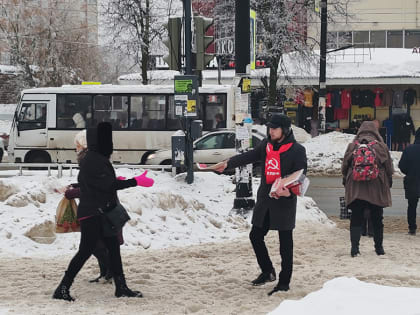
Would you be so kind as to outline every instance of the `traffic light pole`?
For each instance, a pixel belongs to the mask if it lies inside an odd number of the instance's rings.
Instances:
[[[252,141],[252,121],[250,113],[250,84],[244,84],[245,81],[250,82],[248,71],[250,62],[250,0],[235,0],[235,77],[234,84],[237,86],[235,94],[235,111],[236,133],[236,150],[238,154],[247,151]],[[236,213],[243,214],[253,209],[255,202],[252,196],[252,165],[248,165],[236,169],[236,196],[234,202],[233,209]]]
[[[320,125],[320,132],[325,134],[326,122],[326,57],[327,53],[326,49],[327,43],[327,0],[321,0],[320,4],[321,10],[321,30],[320,53],[320,61],[319,84],[319,100],[318,109]]]
[[[185,22],[184,26],[185,34],[184,33],[185,42],[184,46],[185,48],[185,75],[192,75],[192,34],[191,23],[192,19],[191,6],[191,0],[183,0],[184,6],[184,10]],[[189,184],[193,183],[194,179],[193,166],[193,143],[191,131],[192,118],[188,117],[185,117],[186,148],[185,153],[185,163],[187,170],[186,182]]]

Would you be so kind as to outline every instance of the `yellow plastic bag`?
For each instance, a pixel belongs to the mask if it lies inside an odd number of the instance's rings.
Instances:
[[[80,224],[77,218],[77,205],[74,199],[70,200],[64,197],[63,197],[59,203],[57,208],[56,215],[56,233],[80,232]]]

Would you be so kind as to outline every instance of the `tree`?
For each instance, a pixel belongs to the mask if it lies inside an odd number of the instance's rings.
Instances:
[[[3,0],[0,5],[1,16],[0,23],[0,31],[5,39],[4,47],[10,54],[12,63],[18,66],[23,79],[22,85],[26,87],[43,86],[58,86],[65,84],[77,83],[84,79],[95,77],[103,67],[96,43],[89,43],[87,33],[89,26],[79,18],[81,10],[75,9],[68,3],[58,0],[49,0],[46,7],[37,2],[24,0]]]
[[[307,27],[316,21],[317,15],[314,11],[314,0],[251,0],[251,6],[257,13],[257,45],[259,45],[259,57],[265,59],[270,69],[268,82],[265,77],[261,78],[268,92],[268,105],[273,107],[277,102],[277,84],[280,75],[290,81],[291,80],[284,62],[285,57],[293,54],[304,62],[298,65],[304,72],[306,66],[315,61],[314,47],[318,44],[318,38],[308,38],[307,33]],[[215,12],[215,16],[220,16],[216,22],[217,34],[223,34],[228,37],[234,35],[234,21],[231,16],[234,15],[235,0],[217,0]],[[334,21],[334,16],[347,14],[345,9],[346,3],[350,0],[337,0],[331,5],[332,9],[329,14],[330,21]]]
[[[143,85],[148,83],[147,71],[150,70],[152,64],[151,57],[155,50],[159,50],[162,37],[165,32],[163,24],[167,21],[168,17],[174,13],[177,7],[173,5],[173,1],[155,0],[110,0],[103,7],[103,15],[114,46],[123,53],[132,57],[135,65],[139,66],[141,70]]]

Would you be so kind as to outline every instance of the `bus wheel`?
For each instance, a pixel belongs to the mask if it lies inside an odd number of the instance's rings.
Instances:
[[[25,162],[28,163],[51,163],[51,158],[49,154],[47,152],[43,151],[32,151],[28,153],[28,154],[25,158]],[[36,167],[38,168],[29,168],[35,170],[45,169],[47,168],[42,168]]]

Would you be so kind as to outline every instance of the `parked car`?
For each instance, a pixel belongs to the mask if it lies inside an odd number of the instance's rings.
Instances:
[[[235,142],[235,130],[229,129],[219,129],[210,132],[195,140],[193,144],[194,154],[194,162],[208,165],[212,165],[236,155]],[[172,153],[170,149],[166,150],[160,150],[148,156],[146,163],[148,165],[172,165]],[[266,135],[256,130],[252,130],[252,147],[257,146],[266,136]],[[257,168],[258,164],[253,166]]]

